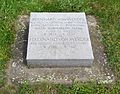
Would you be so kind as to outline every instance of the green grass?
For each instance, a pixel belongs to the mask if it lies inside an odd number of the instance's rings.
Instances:
[[[2,87],[0,90],[1,90],[0,94],[9,94],[10,91],[11,93],[12,94],[39,94],[38,92],[42,92],[44,94],[50,94],[50,92],[57,92],[57,94],[120,94],[120,43],[120,0],[49,0],[49,3],[48,0],[0,0],[0,87]],[[5,78],[6,80],[5,70],[7,65],[6,61],[7,62],[11,57],[10,51],[11,52],[10,46],[14,41],[15,34],[16,32],[14,27],[15,25],[14,23],[17,18],[18,15],[27,14],[28,14],[32,11],[45,12],[79,12],[83,11],[87,13],[88,14],[95,15],[98,20],[100,28],[102,35],[102,41],[105,47],[105,51],[107,55],[109,64],[116,76],[117,81],[113,84],[109,85],[99,85],[96,83],[74,83],[70,86],[60,84],[56,85],[45,83],[40,83],[36,85],[36,84],[31,86],[28,82],[23,84],[19,87],[17,89],[11,86],[7,86]]]
[[[19,88],[19,91],[17,91],[21,94],[120,94],[120,82],[117,83],[113,85],[110,84],[108,85],[99,84],[99,85],[96,83],[87,82],[89,83],[83,83],[73,82],[72,85],[56,84],[44,83],[46,82],[39,83],[32,85],[31,85],[27,82],[23,83]]]

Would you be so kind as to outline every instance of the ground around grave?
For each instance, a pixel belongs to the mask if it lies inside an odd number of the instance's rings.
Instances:
[[[99,0],[101,1],[93,0],[80,0],[82,1],[76,0],[37,0],[39,1],[33,0],[20,0],[22,1],[6,0],[8,1],[1,0],[0,5],[0,94],[47,94],[48,92],[52,94],[104,94],[119,94],[120,92],[120,46],[119,48],[120,42],[120,15],[119,17],[120,11],[120,1],[118,0]],[[11,80],[7,79],[11,76],[7,76],[7,73],[13,73],[13,71],[16,73],[20,71],[18,70],[14,70],[16,65],[19,63],[10,63],[14,57],[11,53],[12,52],[16,52],[18,51],[13,51],[13,48],[11,51],[11,43],[13,47],[13,45],[16,37],[17,32],[15,32],[19,29],[16,29],[16,20],[18,20],[18,15],[21,15],[28,14],[32,11],[48,11],[65,12],[63,11],[72,12],[78,12],[83,11],[87,13],[88,14],[94,15],[97,19],[98,24],[99,28],[100,32],[101,35],[96,36],[96,33],[92,32],[91,35],[97,37],[98,40],[99,38],[104,46],[104,53],[105,51],[107,57],[107,61],[110,67],[114,73],[114,81],[113,83],[105,84],[93,82],[80,83],[74,82],[70,85],[60,84],[55,84],[44,82],[42,83],[40,82],[32,84],[29,84],[29,81],[21,81],[24,82],[23,84],[11,83]],[[110,76],[107,74],[106,78],[111,78],[112,75],[110,71]],[[91,39],[95,42],[96,40],[96,45],[99,45],[99,41],[98,43],[97,40]],[[12,76],[12,78],[13,78],[19,75],[17,74],[16,74]],[[23,65],[20,66],[24,66],[25,71],[27,68]],[[20,55],[16,53],[13,54],[17,56],[17,55]],[[90,19],[89,21],[89,25],[91,23]],[[96,25],[92,23],[91,26],[94,25],[92,26]],[[14,68],[8,66],[12,65]],[[19,65],[17,69],[21,68]],[[98,72],[95,73],[99,76]],[[87,16],[90,17],[95,18],[92,16]],[[91,70],[87,69],[85,70],[89,71]],[[20,79],[16,80],[14,81],[19,81]],[[99,56],[100,56],[98,52],[97,54]],[[101,68],[97,67],[95,67],[99,69]],[[105,72],[102,69],[103,73]],[[9,70],[12,70],[13,68],[12,72]],[[24,25],[23,28],[24,30]]]
[[[104,83],[109,83],[114,81],[114,75],[110,69],[107,65],[107,60],[106,55],[104,52],[104,47],[101,42],[101,33],[97,24],[95,17],[93,16],[88,15],[87,17],[89,29],[91,37],[92,45],[95,59],[93,64],[92,67],[73,67],[55,68],[28,68],[26,64],[26,60],[27,42],[28,36],[29,16],[25,15],[21,16],[19,16],[17,21],[16,22],[16,31],[17,29],[16,39],[14,44],[12,44],[12,54],[13,58],[11,58],[9,63],[8,78],[10,80],[14,83],[22,83],[26,80],[28,80],[30,82],[34,82],[45,81],[59,83],[69,83],[71,84],[73,80],[76,81],[80,81],[84,82],[89,81],[96,81],[99,83],[103,82]]]

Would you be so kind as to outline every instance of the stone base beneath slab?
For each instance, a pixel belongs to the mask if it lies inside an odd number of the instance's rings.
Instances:
[[[26,65],[25,57],[26,53],[27,37],[28,30],[27,29],[29,18],[28,16],[24,15],[20,16],[19,16],[17,21],[15,24],[17,32],[15,43],[12,46],[12,53],[14,57],[10,61],[9,69],[7,73],[10,80],[14,83],[22,83],[26,80],[30,81],[31,83],[41,81],[45,81],[59,83],[72,83],[73,80],[78,81],[86,82],[89,81],[96,81],[100,83],[110,83],[114,81],[115,80],[114,77],[112,70],[107,66],[106,58],[106,54],[104,52],[104,47],[101,43],[101,34],[95,18],[94,16],[87,16],[90,33],[91,37],[93,50],[95,59],[93,63],[92,67],[82,67],[58,68],[28,68]]]
[[[93,60],[81,60],[77,59],[79,60],[67,59],[62,59],[58,60],[57,58],[57,60],[53,59],[55,60],[50,59],[48,60],[27,60],[27,65],[32,68],[35,67],[35,68],[38,67],[43,68],[47,67],[45,68],[49,67],[47,68],[51,67],[49,68],[54,67],[91,67],[93,62]]]

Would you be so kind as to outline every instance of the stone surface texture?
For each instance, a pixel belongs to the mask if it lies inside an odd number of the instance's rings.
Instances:
[[[91,66],[94,60],[93,53],[91,45],[91,42],[89,34],[87,22],[85,13],[44,13],[32,12],[30,16],[30,20],[29,31],[28,39],[27,56],[27,63],[29,66],[52,67],[63,67],[68,66],[66,67],[75,66]]]

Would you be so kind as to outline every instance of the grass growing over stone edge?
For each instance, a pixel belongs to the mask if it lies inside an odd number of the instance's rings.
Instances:
[[[59,93],[56,94],[89,94],[87,93],[94,94],[103,94],[119,94],[120,88],[120,61],[120,46],[119,48],[120,42],[120,5],[120,1],[118,0],[68,0],[21,0],[0,0],[0,87],[3,86],[6,88],[2,89],[3,94],[8,94],[7,91],[10,92],[19,92],[20,94],[24,94],[26,93],[31,94],[35,94],[35,92],[38,92],[38,86],[40,90],[43,91],[43,94],[48,94],[53,91],[50,90],[54,89],[58,91],[54,91]],[[6,78],[5,73],[5,69],[7,65],[6,62],[11,58],[10,53],[10,46],[13,42],[15,37],[15,33],[14,22],[18,15],[24,14],[28,14],[32,11],[49,12],[79,12],[83,11],[89,14],[95,15],[99,20],[99,24],[102,34],[102,41],[105,47],[105,50],[107,54],[108,60],[109,63],[115,73],[116,76],[118,81],[111,87],[107,85],[97,85],[97,83],[88,83],[84,84],[80,83],[74,83],[70,86],[68,86],[60,84],[56,86],[56,85],[41,83],[37,84],[37,87],[36,85],[32,85],[32,86],[25,82],[25,83],[18,88],[20,90],[14,90],[14,88],[10,86],[5,86],[5,80]],[[13,89],[13,91],[12,91],[8,89]],[[52,89],[50,88],[48,87],[52,87]],[[45,89],[46,91],[43,90]]]

